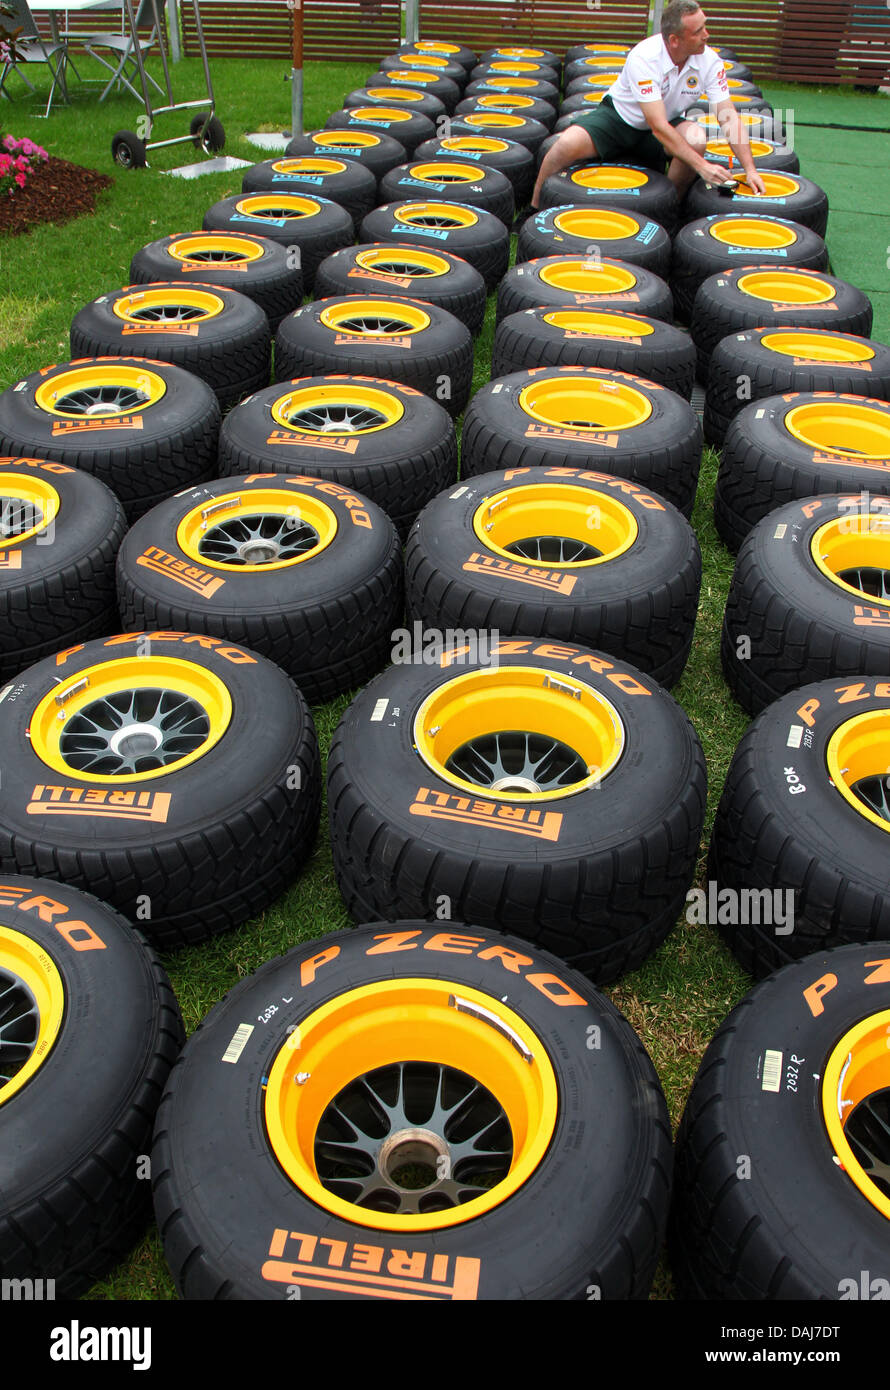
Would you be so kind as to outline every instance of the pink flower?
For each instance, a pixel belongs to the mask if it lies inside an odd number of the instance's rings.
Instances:
[[[20,188],[24,187],[26,183],[26,179],[24,173],[20,172],[15,175],[15,182]]]

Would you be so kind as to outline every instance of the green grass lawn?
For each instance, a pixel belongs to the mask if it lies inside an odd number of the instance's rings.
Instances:
[[[48,121],[38,120],[42,94],[0,106],[3,130],[39,141],[53,154],[113,175],[114,186],[101,195],[96,215],[58,227],[45,226],[19,238],[0,238],[0,390],[28,372],[68,357],[68,327],[75,312],[88,300],[127,283],[130,258],[138,248],[161,235],[197,229],[209,204],[241,189],[241,170],[182,182],[161,171],[197,157],[189,144],[151,152],[149,170],[115,171],[110,158],[111,136],[121,128],[135,129],[140,107],[127,95],[96,104],[95,90],[73,84],[73,105],[56,109]],[[706,1045],[730,1009],[751,984],[712,930],[680,922],[654,959],[608,991],[642,1037],[659,1073],[675,1125]],[[202,946],[170,955],[165,959],[190,1032],[227,990],[269,958],[300,942],[349,925],[335,884],[325,821],[313,857],[298,883],[260,919]],[[719,632],[733,561],[715,533],[710,510],[718,458],[710,449],[705,454],[693,522],[703,550],[704,578],[694,644],[687,671],[674,693],[694,723],[704,746],[709,770],[709,810],[696,882],[704,883],[704,858],[711,821],[730,757],[747,721],[728,693],[719,664]],[[216,105],[227,134],[226,152],[253,161],[267,156],[245,138],[260,127],[284,128],[289,124],[290,96],[286,63],[231,60],[213,62]],[[92,1291],[92,1298],[166,1299],[176,1297],[154,1229],[125,1264]],[[349,90],[362,85],[371,65],[308,64],[305,80],[305,127],[318,128]],[[176,98],[188,99],[204,93],[200,62],[185,60],[173,68]],[[487,382],[495,316],[493,296],[477,347],[474,389]],[[335,725],[349,699],[345,697],[314,711],[324,758]],[[160,117],[153,138],[165,138],[187,132],[188,112]],[[661,1269],[654,1296],[671,1297],[670,1275]]]

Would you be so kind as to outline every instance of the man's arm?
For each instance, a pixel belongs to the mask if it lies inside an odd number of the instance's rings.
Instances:
[[[713,108],[721,128],[721,132],[744,170],[746,180],[756,193],[765,193],[765,186],[761,177],[754,164],[750,151],[750,143],[745,134],[738,114],[731,100],[727,98],[715,104]],[[718,182],[709,172],[709,181]]]
[[[650,129],[671,157],[678,158],[711,183],[719,184],[733,178],[732,174],[718,165],[703,158],[677,129],[672,126],[667,118],[664,102],[659,100],[640,102],[640,107]],[[732,109],[731,113],[736,121],[736,135],[738,136],[738,114]],[[732,146],[734,152],[741,160],[741,154]],[[732,102],[725,103],[732,108]],[[747,158],[751,162],[750,151]]]

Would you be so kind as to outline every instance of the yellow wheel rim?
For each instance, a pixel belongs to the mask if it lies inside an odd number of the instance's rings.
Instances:
[[[231,695],[220,679],[202,667],[177,658],[149,655],[128,657],[86,668],[53,688],[39,702],[31,718],[30,739],[35,754],[52,770],[66,777],[74,773],[79,781],[118,786],[156,779],[202,758],[222,737],[232,716]],[[82,805],[90,804],[88,792]]]
[[[338,160],[308,157],[291,158],[275,161],[272,166],[273,171],[286,174],[295,173],[306,173],[310,174],[327,175],[344,172],[349,166],[344,162]]]
[[[761,170],[760,175],[763,182],[766,196],[784,198],[792,195],[800,190],[800,184],[798,180],[788,175],[772,173]],[[756,196],[753,189],[744,179],[739,182],[735,194],[742,196]]]
[[[414,722],[414,746],[423,761],[437,777],[468,793],[504,800],[543,803],[575,795],[599,784],[617,764],[624,750],[625,733],[618,711],[610,701],[574,676],[553,673],[537,667],[512,666],[474,671],[441,684],[420,706]]]
[[[479,218],[473,210],[456,204],[429,201],[412,203],[394,210],[394,215],[397,221],[410,225],[431,226],[453,226],[466,227],[478,225]]]
[[[60,503],[59,495],[55,488],[39,478],[0,471],[0,552],[22,544],[50,527],[59,513]]]
[[[714,130],[718,135],[722,133],[719,120],[714,115],[701,113],[695,116],[695,122],[704,128]],[[750,129],[757,125],[762,125],[766,113],[737,112],[738,119],[742,124]]]
[[[484,170],[463,164],[443,160],[411,166],[410,172],[412,178],[433,183],[472,183],[484,177]]]
[[[654,330],[650,324],[623,315],[578,309],[557,310],[543,315],[543,320],[567,333],[581,334],[618,340],[625,339],[636,340],[652,334]]]
[[[870,603],[878,602],[890,607],[890,518],[886,514],[857,512],[851,508],[850,513],[825,524],[816,531],[811,540],[811,554],[818,569],[833,583],[858,600],[867,597]]]
[[[355,298],[346,303],[330,305],[323,309],[318,317],[326,327],[339,334],[346,334],[361,338],[382,338],[404,336],[426,329],[430,323],[429,315],[420,307],[406,303],[402,300],[380,300]]]
[[[49,954],[30,938],[10,928],[0,925],[0,998],[4,1006],[0,1017],[6,1026],[16,1019],[16,1040],[5,1047],[0,1058],[0,1108],[24,1087],[46,1060],[60,1031],[65,1009],[65,991],[58,969]]]
[[[407,121],[412,119],[411,113],[391,107],[378,106],[351,108],[350,117],[357,119],[378,121],[382,120],[393,121]]]
[[[454,54],[460,51],[459,46],[437,41],[428,41],[418,40],[416,45],[417,49],[426,52],[437,54]]]
[[[727,158],[733,153],[728,142],[721,140],[711,140],[706,143],[706,152],[720,158]],[[771,154],[773,146],[763,141],[751,140],[749,144],[749,152],[753,158],[763,157]]]
[[[513,62],[503,61],[498,61],[487,65],[492,72],[500,74],[510,74],[514,73],[518,70],[519,73],[538,71],[542,65],[538,63],[517,61]],[[533,82],[535,79],[521,79],[525,81]]]
[[[641,223],[635,218],[618,212],[613,212],[603,209],[571,209],[554,216],[553,226],[566,234],[589,239],[593,241],[621,239],[633,236],[639,231]]]
[[[611,378],[604,378],[567,375],[531,383],[519,392],[519,406],[526,414],[547,425],[576,430],[597,431],[614,431],[635,428],[651,416],[652,404],[639,390]]]
[[[539,79],[532,77],[524,77],[516,74],[515,69],[518,65],[512,65],[504,70],[496,65],[491,65],[492,70],[490,76],[483,80],[490,82],[497,76],[499,85],[511,90],[521,91],[537,85]],[[532,65],[528,65],[530,70]]]
[[[572,570],[591,567],[612,561],[632,547],[638,535],[638,525],[632,513],[620,502],[604,493],[557,483],[532,485],[505,490],[485,499],[475,511],[472,524],[477,537],[487,548],[514,562],[527,560],[531,563]]]
[[[86,367],[74,367],[44,381],[35,391],[35,402],[39,408],[55,416],[74,419],[114,417],[133,414],[153,405],[165,395],[166,387],[162,378],[146,366],[137,367],[121,364],[112,358]]]
[[[196,506],[183,517],[177,528],[177,541],[181,549],[198,564],[209,568],[247,573],[288,568],[314,558],[330,544],[337,532],[336,515],[326,504],[312,496],[270,486],[241,494],[233,492]]]
[[[517,60],[528,60],[537,63],[546,56],[546,51],[534,48],[514,47],[506,47],[497,49],[496,56],[492,61]]]
[[[315,199],[292,193],[270,193],[250,195],[242,198],[235,205],[239,212],[255,217],[274,219],[299,219],[312,217],[320,214],[321,206]]]
[[[648,180],[645,172],[613,166],[603,165],[584,168],[571,173],[571,181],[585,188],[621,190],[644,187]]]
[[[821,279],[807,273],[797,274],[786,271],[763,270],[747,274],[737,280],[738,290],[755,298],[778,303],[788,303],[805,305],[828,302],[836,297],[836,289]]]
[[[168,245],[167,253],[180,262],[207,262],[210,266],[223,270],[225,265],[256,261],[265,254],[262,245],[233,233],[198,233],[183,237]]]
[[[314,143],[323,147],[331,147],[337,149],[358,147],[367,148],[380,144],[380,137],[371,133],[340,130],[341,131],[319,132],[311,137]]]
[[[419,90],[395,88],[388,85],[386,87],[366,88],[368,97],[385,101],[402,101],[408,103],[415,103],[425,99],[425,94]]]
[[[566,260],[556,265],[542,267],[538,274],[541,281],[552,287],[569,292],[601,294],[622,293],[632,289],[638,280],[634,273],[619,266],[608,266],[595,261],[580,260]]]
[[[797,234],[793,229],[778,222],[741,216],[730,220],[714,222],[708,229],[710,236],[724,244],[754,249],[775,249],[787,247],[795,242]]]
[[[353,1224],[404,1233],[454,1227],[492,1210],[513,1196],[538,1167],[551,1141],[560,1102],[552,1065],[543,1044],[523,1019],[501,1000],[456,982],[409,977],[361,986],[331,1000],[302,1020],[276,1054],[266,1084],[264,1115],[271,1148],[287,1176],[317,1206]],[[478,1195],[457,1202],[454,1188],[472,1191],[464,1172],[469,1160],[453,1159],[447,1128],[432,1118],[436,1091],[452,1087],[468,1090],[475,1081],[500,1111],[494,1127],[500,1149],[483,1180],[494,1178],[492,1186],[479,1186]],[[352,1088],[373,1092],[396,1085],[398,1097],[410,1088],[417,1104],[419,1079],[431,1095],[429,1127],[401,1113],[400,1102],[391,1103],[389,1132],[371,1144],[351,1182],[337,1138],[355,1130],[333,1118],[333,1110],[349,1113]]]
[[[451,267],[444,258],[435,254],[409,248],[380,246],[358,252],[355,257],[355,263],[362,268],[395,278],[403,278],[407,275],[420,278],[437,277],[448,273]]]
[[[441,141],[442,148],[454,152],[481,153],[502,152],[510,149],[509,142],[492,138],[467,136],[463,137],[448,137]]]
[[[276,399],[271,406],[272,417],[279,425],[305,433],[316,433],[322,436],[369,433],[389,427],[404,416],[404,407],[398,398],[372,387],[350,386],[332,385],[298,388]]]
[[[524,118],[500,112],[478,112],[474,111],[466,113],[463,119],[467,125],[473,126],[482,129],[494,128],[507,129],[515,129],[526,123]]]
[[[603,87],[607,89],[611,87],[617,79],[620,74],[616,72],[610,72],[605,74],[597,74],[587,77],[585,80],[587,87]],[[601,93],[583,93],[585,100],[597,100],[601,99]]]
[[[112,304],[114,314],[126,322],[143,325],[203,321],[217,317],[224,309],[224,303],[218,294],[193,286],[171,286],[160,289],[147,288],[126,294]]]
[[[629,47],[625,45],[603,43],[601,44],[586,45],[585,49],[593,58],[597,54],[625,54],[630,51]],[[589,61],[584,59],[575,61]]]
[[[808,332],[803,329],[783,332],[779,331],[764,336],[761,340],[762,346],[780,354],[812,361],[841,364],[846,363],[858,363],[870,360],[875,356],[874,352],[865,342],[858,342],[854,339],[826,333]]]
[[[890,458],[890,412],[885,413],[868,404],[838,399],[828,399],[794,407],[785,416],[785,426],[794,437],[811,448],[849,456],[851,460],[884,459]]]
[[[499,94],[477,94],[476,99],[477,106],[484,107],[505,107],[519,109],[526,109],[534,104],[534,99],[523,95]]]
[[[448,60],[435,53],[429,52],[422,53],[406,54],[399,59],[407,66],[415,65],[420,67],[435,68],[440,68],[448,65]]]
[[[873,1135],[886,1129],[886,1122],[875,1116],[872,1133],[866,1128],[875,1100],[890,1087],[890,1010],[884,1010],[866,1018],[845,1033],[832,1050],[825,1068],[822,1083],[822,1112],[829,1140],[842,1169],[870,1204],[886,1219],[890,1219],[890,1197],[886,1178],[878,1184],[871,1171],[885,1167],[889,1157],[886,1144],[876,1143]]]
[[[887,801],[886,781],[890,767],[890,710],[875,710],[849,719],[839,726],[829,741],[827,751],[827,767],[832,784],[848,804],[860,815],[885,832],[890,834],[890,808]]]

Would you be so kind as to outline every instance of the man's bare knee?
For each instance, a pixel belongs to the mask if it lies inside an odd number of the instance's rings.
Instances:
[[[698,123],[690,121],[682,123],[680,130],[684,137],[687,141],[697,153],[701,153],[704,149],[707,143],[708,138],[706,133]]]

